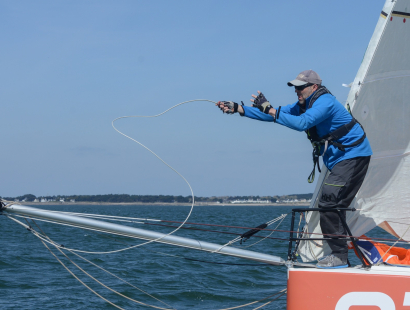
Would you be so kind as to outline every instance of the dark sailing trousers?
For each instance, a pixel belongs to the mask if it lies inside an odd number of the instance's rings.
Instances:
[[[329,175],[325,179],[318,205],[319,208],[348,208],[362,184],[368,168],[370,160],[370,156],[344,160],[336,164],[331,171]],[[347,234],[337,213],[335,212],[320,212],[320,226],[325,238],[330,238],[325,234],[340,235],[347,235]],[[332,251],[332,254],[336,254],[346,255],[348,251],[347,240],[332,239],[327,241]],[[342,211],[342,216],[346,219],[346,211]]]

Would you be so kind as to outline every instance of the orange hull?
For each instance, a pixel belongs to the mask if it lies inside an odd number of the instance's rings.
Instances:
[[[290,268],[288,272],[288,283],[287,306],[287,310],[328,310],[332,309],[339,310],[410,310],[410,268],[401,267],[377,266],[367,270],[352,268],[335,269]]]

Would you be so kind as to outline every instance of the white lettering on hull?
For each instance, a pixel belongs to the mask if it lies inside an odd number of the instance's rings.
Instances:
[[[410,293],[408,292],[406,292],[405,295],[403,303],[403,306],[410,306]]]
[[[352,306],[376,306],[380,308],[380,310],[396,310],[395,304],[392,298],[386,294],[379,292],[350,292],[341,297],[336,306],[335,310],[348,310]],[[405,296],[404,303],[408,303],[410,306],[410,293],[406,293]]]

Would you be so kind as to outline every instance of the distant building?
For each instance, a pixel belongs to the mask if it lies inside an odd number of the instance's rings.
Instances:
[[[75,199],[71,199],[70,202],[75,203]]]
[[[259,199],[255,200],[251,199],[245,200],[245,199],[243,200],[236,200],[230,201],[230,203],[237,204],[241,204],[241,203],[245,204],[250,203],[271,203],[271,201],[267,200],[261,200]]]
[[[65,201],[65,199],[64,198],[60,198],[59,202],[64,203]]]

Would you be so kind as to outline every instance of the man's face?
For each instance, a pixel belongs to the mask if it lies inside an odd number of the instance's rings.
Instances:
[[[302,86],[296,87],[295,86],[295,91],[298,97],[299,104],[304,104],[307,98],[317,89],[317,85],[315,84],[307,87]],[[301,89],[302,88],[304,89]]]

